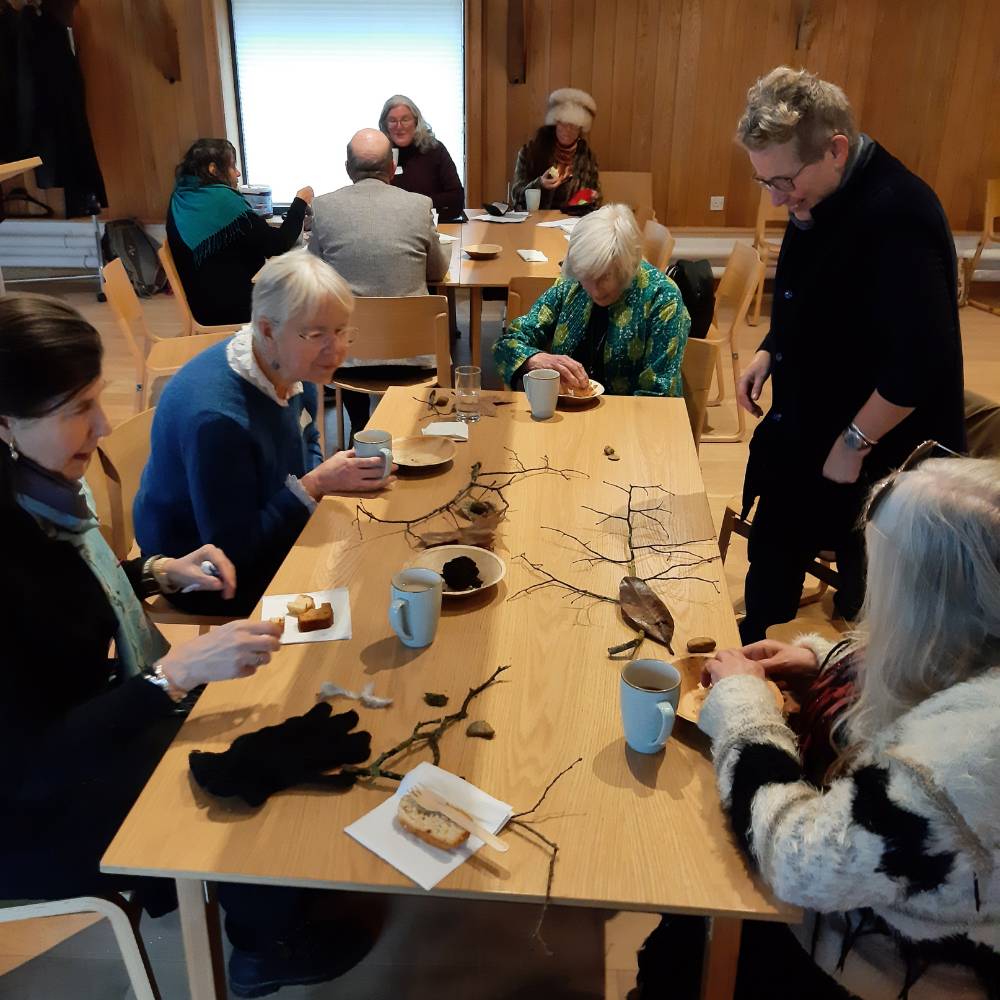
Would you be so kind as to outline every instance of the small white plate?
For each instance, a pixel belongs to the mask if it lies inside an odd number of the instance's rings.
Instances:
[[[475,546],[454,544],[433,547],[420,554],[410,565],[430,569],[441,574],[445,563],[459,556],[468,556],[476,563],[482,582],[482,586],[459,591],[443,590],[443,597],[455,597],[478,593],[500,582],[505,577],[506,565],[502,559],[488,550]]]
[[[591,394],[587,396],[579,396],[561,393],[558,396],[559,401],[572,405],[585,404],[590,402],[604,394],[605,390],[603,385],[595,380],[590,379]]]

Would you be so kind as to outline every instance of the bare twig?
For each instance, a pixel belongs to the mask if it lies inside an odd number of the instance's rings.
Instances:
[[[570,764],[553,777],[547,785],[538,799],[532,807],[526,810],[519,812],[513,814],[511,818],[513,820],[530,814],[537,811],[551,789],[562,776],[582,761],[582,757],[578,757]]]
[[[538,589],[552,585],[561,587],[574,593],[578,597],[585,596],[599,601],[617,604],[619,599],[590,591],[576,586],[556,577],[545,569],[541,564],[534,563],[522,552],[513,558],[522,559],[527,565],[537,572],[545,575],[547,579],[525,587],[511,595],[507,600],[512,600],[522,594],[526,594]]]

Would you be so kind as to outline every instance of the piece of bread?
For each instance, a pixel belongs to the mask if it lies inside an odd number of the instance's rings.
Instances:
[[[270,623],[278,625],[282,629],[284,629],[285,617],[283,616],[277,616],[267,619]]]
[[[426,809],[417,803],[411,793],[400,797],[397,813],[397,820],[403,829],[429,844],[440,849],[449,850],[455,849],[468,839],[469,833],[449,818],[440,813]]]
[[[287,603],[287,610],[290,615],[297,617],[315,608],[315,603],[312,597],[308,595],[300,594],[297,598]]]
[[[545,176],[550,179],[556,179],[559,175],[559,169],[557,165],[553,165],[545,172]]]
[[[318,607],[306,611],[298,615],[298,626],[300,632],[309,632],[328,628],[333,625],[334,617],[331,603],[327,602]]]
[[[567,395],[579,398],[584,398],[592,396],[595,390],[592,383],[588,382],[588,385],[584,388],[577,388],[567,387],[565,391]]]

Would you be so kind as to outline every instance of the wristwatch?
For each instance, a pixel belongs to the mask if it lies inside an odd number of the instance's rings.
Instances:
[[[157,663],[142,674],[143,678],[161,690],[175,702],[182,700],[185,695],[184,691],[173,686],[169,679],[164,673],[161,665]]]
[[[156,563],[165,557],[161,554],[156,554],[146,559],[142,565],[141,584],[145,595],[159,593],[167,594],[176,592],[178,588],[170,584],[165,574],[157,569]]]
[[[856,451],[866,451],[875,446],[878,442],[867,437],[857,426],[854,422],[851,422],[842,434],[842,439],[849,449]]]

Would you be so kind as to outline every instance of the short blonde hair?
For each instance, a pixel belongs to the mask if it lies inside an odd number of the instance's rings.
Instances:
[[[577,223],[571,235],[563,269],[565,275],[576,280],[594,280],[613,268],[621,282],[632,279],[638,270],[642,259],[642,246],[641,235],[631,209],[624,204],[609,204],[586,216]]]
[[[737,127],[736,140],[749,150],[757,151],[794,140],[798,154],[805,164],[821,159],[832,137],[839,134],[847,137],[851,154],[857,149],[859,137],[852,110],[844,91],[836,85],[821,79],[805,70],[796,70],[780,65],[756,81],[748,91],[746,107]]]
[[[346,281],[324,260],[306,250],[296,250],[271,258],[260,271],[252,293],[252,323],[255,332],[259,332],[258,323],[263,317],[274,324],[278,331],[292,318],[312,315],[332,299],[341,306],[348,318],[354,310],[354,297]]]

